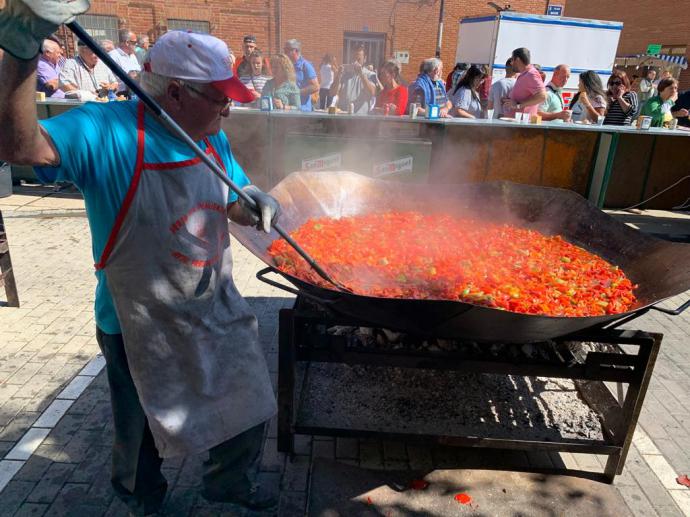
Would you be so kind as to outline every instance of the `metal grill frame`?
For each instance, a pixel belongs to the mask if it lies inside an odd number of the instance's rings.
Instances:
[[[614,345],[618,353],[584,351],[583,362],[575,364],[516,364],[503,361],[473,360],[437,355],[392,353],[373,350],[352,352],[324,333],[325,329],[333,325],[368,326],[362,322],[334,315],[307,304],[298,296],[293,309],[281,309],[279,316],[278,415],[278,451],[294,454],[294,435],[299,434],[429,441],[466,447],[484,447],[523,450],[545,450],[609,455],[602,477],[608,482],[613,482],[615,476],[622,473],[659,350],[663,335],[634,330],[607,329],[586,331],[561,339],[570,343],[594,342]],[[318,362],[448,370],[464,373],[483,373],[573,379],[586,402],[601,415],[604,443],[593,444],[587,440],[553,441],[501,439],[472,436],[420,435],[304,425],[298,421],[300,395],[305,386],[297,386],[296,366],[298,362]],[[603,382],[627,384],[628,388],[622,403],[615,399]],[[619,345],[632,345],[637,347],[637,354],[626,353]],[[318,347],[309,346],[307,342],[319,342]]]

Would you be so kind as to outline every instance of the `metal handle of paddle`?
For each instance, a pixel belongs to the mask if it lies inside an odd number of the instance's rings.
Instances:
[[[118,78],[124,82],[169,130],[173,134],[188,145],[191,149],[211,170],[218,177],[249,206],[258,212],[255,201],[224,173],[221,169],[161,107],[158,103],[145,92],[91,37],[76,21],[66,25],[90,50],[92,50]],[[346,288],[332,279],[306,251],[278,224],[272,224],[273,227],[279,235],[289,243],[297,252],[321,277],[341,290],[347,290]]]

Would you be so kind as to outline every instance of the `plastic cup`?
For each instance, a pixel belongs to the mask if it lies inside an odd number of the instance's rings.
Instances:
[[[601,126],[604,124],[605,116],[601,115],[599,115],[597,119],[597,125]]]
[[[494,109],[488,109],[487,112],[487,116],[486,118],[490,120],[493,119],[494,113]]]

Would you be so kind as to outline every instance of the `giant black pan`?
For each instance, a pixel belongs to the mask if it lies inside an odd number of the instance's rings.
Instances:
[[[322,216],[337,217],[393,210],[414,210],[429,214],[467,215],[468,211],[477,217],[497,222],[506,222],[533,229],[549,235],[557,234],[621,267],[638,287],[636,294],[639,301],[627,315],[637,313],[665,299],[690,289],[690,245],[667,242],[641,233],[613,219],[577,194],[567,190],[502,182],[453,185],[420,185],[376,180],[350,172],[301,172],[290,175],[270,192],[280,201],[283,211],[281,222],[286,231],[293,231],[309,218]],[[365,296],[320,287],[288,275],[283,275],[304,294],[318,299],[334,312],[364,320],[373,325],[423,335],[481,341],[534,342],[566,335],[590,327],[600,326],[626,315],[571,318],[530,315],[499,310],[455,301],[384,298]],[[231,230],[234,236],[258,257],[270,266],[275,265],[266,250],[276,234],[268,235],[233,224]]]

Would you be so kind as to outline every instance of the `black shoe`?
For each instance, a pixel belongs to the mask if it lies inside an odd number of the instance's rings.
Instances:
[[[262,511],[271,509],[276,507],[278,503],[277,497],[273,494],[264,489],[260,485],[256,485],[246,493],[240,494],[230,494],[218,495],[209,493],[206,489],[202,490],[202,496],[209,501],[229,503],[239,505],[251,510]]]

